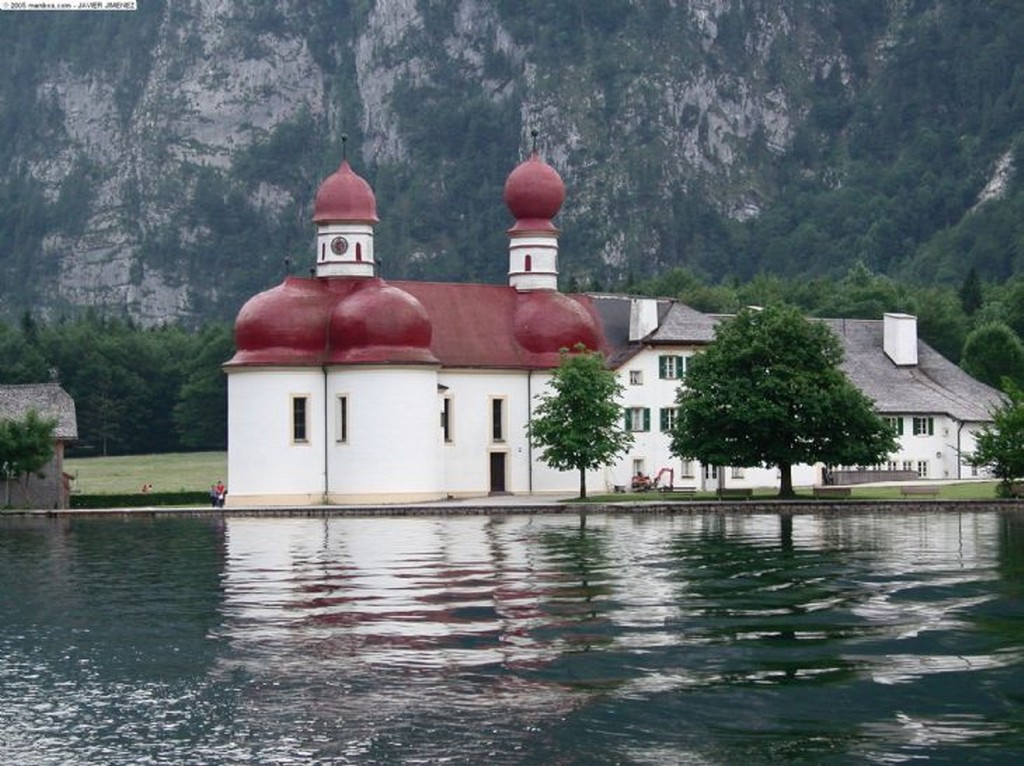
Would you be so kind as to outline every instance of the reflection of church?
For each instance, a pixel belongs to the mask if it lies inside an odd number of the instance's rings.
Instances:
[[[668,432],[676,421],[675,395],[685,376],[688,358],[712,341],[717,319],[672,300],[609,295],[567,295],[558,291],[558,231],[551,221],[564,202],[565,188],[557,172],[534,154],[508,175],[503,198],[515,221],[509,230],[508,285],[386,281],[377,276],[374,246],[377,206],[371,186],[345,162],[317,190],[313,220],[317,228],[314,271],[310,278],[292,277],[249,300],[238,314],[235,330],[237,354],[227,363],[229,407],[228,441],[229,505],[261,505],[414,502],[506,492],[574,494],[578,488],[578,474],[548,469],[529,445],[525,429],[563,349],[581,343],[604,354],[622,382],[625,424],[636,436],[634,447],[617,464],[588,475],[588,486],[598,493],[629,485],[631,476],[641,471],[681,487],[778,486],[775,469],[704,466],[670,456]],[[830,320],[846,351],[845,373],[900,430],[901,447],[882,468],[919,478],[960,478],[976,432],[998,400],[998,393],[972,379],[917,339],[915,317],[891,314],[883,320]],[[808,485],[821,481],[820,466],[795,467],[794,483]]]

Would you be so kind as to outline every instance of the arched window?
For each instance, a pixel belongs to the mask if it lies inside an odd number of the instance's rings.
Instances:
[[[325,260],[326,254],[325,256],[326,250],[326,244],[322,242],[321,247],[321,254],[320,259],[321,261]]]
[[[355,260],[360,263],[362,260],[361,243],[356,242],[355,251]]]
[[[524,271],[528,272],[532,271],[532,255],[526,254],[524,260]]]

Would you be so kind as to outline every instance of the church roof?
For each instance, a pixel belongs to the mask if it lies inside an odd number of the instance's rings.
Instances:
[[[0,385],[0,420],[23,420],[32,409],[43,418],[56,418],[54,436],[60,440],[74,440],[78,438],[76,413],[74,401],[57,383],[37,384]]]

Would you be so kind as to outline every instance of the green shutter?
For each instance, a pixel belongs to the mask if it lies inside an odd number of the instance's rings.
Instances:
[[[681,379],[685,378],[687,370],[687,357],[683,356],[677,357],[678,361],[678,369],[679,373],[678,377]]]
[[[628,431],[632,429],[631,416],[631,412],[630,408],[624,408],[624,429]]]
[[[897,431],[898,435],[904,435],[904,419],[901,415],[901,417],[897,418]]]
[[[658,356],[659,368],[659,379],[666,379],[667,375],[667,357],[663,356]]]
[[[664,432],[668,430],[668,410],[664,408],[659,409],[660,421],[660,430]]]
[[[643,408],[643,431],[650,431],[650,408]]]
[[[927,420],[927,425],[928,435],[934,435],[934,419],[930,416]]]

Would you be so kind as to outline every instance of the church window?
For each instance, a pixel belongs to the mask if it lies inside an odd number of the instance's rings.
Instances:
[[[292,443],[308,443],[308,396],[297,395],[291,397],[292,439]]]
[[[453,412],[453,404],[451,396],[447,396],[442,399],[442,408],[440,414],[440,422],[444,442],[449,443],[453,442],[453,422],[452,418]]]
[[[339,395],[337,398],[337,406],[336,441],[339,443],[348,443],[348,395]]]
[[[501,398],[493,398],[491,401],[491,431],[492,441],[497,442],[505,442],[504,434],[505,400]]]
[[[528,272],[532,271],[532,255],[526,254],[524,260],[524,271]]]
[[[355,248],[355,261],[360,262],[363,260],[362,255],[361,243],[357,242]]]

